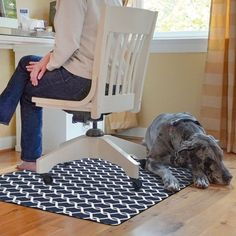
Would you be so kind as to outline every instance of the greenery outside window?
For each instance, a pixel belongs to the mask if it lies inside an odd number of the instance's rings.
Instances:
[[[168,52],[182,52],[189,51],[191,52],[206,51],[207,45],[209,22],[210,14],[211,0],[134,0],[130,2],[130,6],[137,7],[158,11],[158,16],[157,23],[154,36],[154,41],[156,40],[159,42],[154,42],[154,47],[159,45],[161,49],[165,48],[169,48]],[[173,51],[171,45],[174,45]],[[166,47],[164,45],[167,41]],[[185,44],[187,48],[184,46]]]

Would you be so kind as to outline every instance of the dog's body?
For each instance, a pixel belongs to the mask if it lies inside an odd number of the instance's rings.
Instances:
[[[169,114],[165,113],[158,116],[147,129],[144,141],[148,153],[146,163],[146,169],[158,175],[162,178],[165,188],[171,191],[179,191],[179,185],[178,181],[171,173],[167,166],[169,165],[176,166],[191,166],[192,170],[194,186],[201,188],[208,188],[209,183],[224,184],[229,184],[232,178],[231,175],[223,163],[223,152],[214,138],[206,133],[195,117],[188,113],[181,113]]]

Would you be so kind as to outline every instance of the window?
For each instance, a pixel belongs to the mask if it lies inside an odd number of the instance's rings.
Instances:
[[[174,42],[178,44],[179,50],[186,45],[190,50],[197,51],[205,51],[207,47],[207,43],[209,23],[210,12],[211,0],[133,0],[131,4],[132,6],[137,7],[158,11],[158,16],[157,23],[154,36],[154,39],[158,39],[162,40],[167,39],[172,39],[172,42],[168,41],[166,47],[166,48],[170,47],[170,44]],[[196,50],[191,48],[192,42],[197,46]],[[186,40],[193,40],[191,42]],[[183,41],[178,41],[180,39]]]
[[[0,0],[0,27],[1,27],[17,28],[18,26],[17,16],[16,5],[16,1],[14,0]]]
[[[17,18],[16,9],[16,1],[14,0],[0,0],[0,16],[3,17],[13,18]]]

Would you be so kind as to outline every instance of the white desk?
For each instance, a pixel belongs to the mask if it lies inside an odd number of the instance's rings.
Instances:
[[[85,133],[85,132],[90,126],[79,123],[77,124],[72,124],[71,119],[72,115],[66,113],[60,110],[48,109],[44,109],[43,116],[43,152],[45,153],[53,149],[62,143],[72,138],[76,137]],[[32,54],[35,55],[43,55],[50,51],[53,46],[54,42],[53,38],[44,38],[24,36],[6,35],[0,34],[0,49],[12,49],[15,54],[15,65],[17,65],[19,60],[23,56]],[[21,131],[20,112],[19,107],[16,112],[16,145],[15,149],[20,152],[20,135]]]

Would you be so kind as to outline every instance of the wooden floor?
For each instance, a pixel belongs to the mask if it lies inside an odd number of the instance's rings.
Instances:
[[[224,161],[231,171],[234,177],[230,186],[224,187],[216,186],[212,186],[205,190],[201,190],[191,187],[185,189],[154,206],[124,223],[118,226],[109,226],[75,218],[55,214],[7,203],[0,202],[0,235],[9,236],[55,236],[67,235],[72,236],[132,236],[151,236],[168,235],[193,236],[197,235],[206,236],[235,236],[236,234],[236,156],[227,154]],[[19,160],[19,156],[15,151],[0,152],[0,173],[12,171]]]

